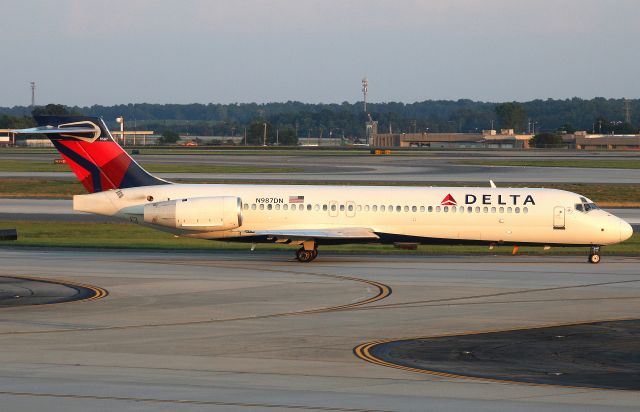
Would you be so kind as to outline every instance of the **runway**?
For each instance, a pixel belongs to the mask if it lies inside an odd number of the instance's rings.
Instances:
[[[339,166],[317,172],[273,173],[153,173],[158,177],[172,181],[183,180],[197,180],[215,182],[250,182],[297,183],[301,184],[318,182],[349,183],[408,184],[445,183],[462,183],[469,182],[489,185],[490,178],[497,184],[520,183],[582,183],[605,184],[609,183],[636,184],[640,183],[640,173],[635,169],[600,169],[543,167],[477,166],[469,166],[442,164],[433,166],[417,167],[376,167],[371,170],[346,172],[340,170]],[[41,178],[76,179],[72,172],[0,172],[0,178]]]
[[[0,397],[4,410],[95,411],[134,409],[138,411],[273,410],[351,411],[498,410],[637,410],[640,406],[639,393],[549,386],[529,386],[422,374],[366,363],[352,353],[362,343],[381,339],[466,333],[635,317],[640,309],[639,257],[610,257],[601,265],[586,265],[581,256],[567,257],[416,257],[355,255],[341,256],[322,255],[313,264],[302,265],[279,253],[199,253],[63,251],[0,249],[0,276],[39,275],[102,287],[110,293],[102,299],[69,304],[7,308],[0,311]]]
[[[575,152],[475,152],[427,152],[409,155],[379,156],[342,154],[299,154],[292,150],[291,154],[270,156],[267,151],[264,155],[231,153],[219,154],[145,154],[132,156],[141,163],[218,165],[273,167],[291,167],[301,170],[297,172],[282,173],[156,173],[160,177],[171,180],[203,180],[225,182],[333,182],[390,183],[461,183],[470,182],[488,185],[488,180],[492,178],[497,184],[518,183],[640,183],[640,172],[631,169],[486,166],[455,164],[459,160],[473,160],[510,159],[525,160],[550,158],[554,160],[567,159],[580,159],[633,160],[638,159],[638,153],[618,152],[605,153]],[[22,172],[6,171],[0,173],[0,178],[48,178],[75,179],[72,172]],[[51,162],[59,156],[54,154],[22,153],[0,153],[0,159]]]

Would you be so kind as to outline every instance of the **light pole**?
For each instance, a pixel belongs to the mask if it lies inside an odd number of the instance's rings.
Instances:
[[[267,146],[267,122],[263,123],[263,146]]]
[[[124,146],[126,146],[126,143],[124,135],[124,123],[125,121],[123,116],[119,116],[121,117],[116,118],[116,122],[120,124],[120,129],[122,144]]]

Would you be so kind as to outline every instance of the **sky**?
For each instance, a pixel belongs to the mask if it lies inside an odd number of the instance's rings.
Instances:
[[[499,101],[581,97],[640,98],[640,54],[637,49],[640,36],[640,2],[636,0],[301,0],[100,0],[0,0],[2,39],[0,46],[0,106],[29,105],[31,100],[30,81],[36,81],[36,104],[58,103],[73,106],[139,103],[227,103],[300,101],[311,103],[334,103],[362,101],[361,79],[366,76],[369,82],[368,102],[411,102],[433,99]]]

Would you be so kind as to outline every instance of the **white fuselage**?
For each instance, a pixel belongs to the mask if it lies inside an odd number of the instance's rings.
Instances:
[[[631,227],[624,221],[598,208],[587,211],[577,205],[593,203],[578,194],[554,189],[441,187],[321,186],[271,185],[181,184],[170,184],[114,190],[74,197],[74,209],[92,213],[123,218],[135,223],[143,223],[143,206],[161,201],[224,196],[236,196],[242,200],[242,225],[235,229],[218,231],[174,229],[168,231],[183,236],[211,239],[249,240],[256,231],[274,230],[352,228],[367,228],[381,236],[379,241],[415,241],[421,243],[492,243],[558,245],[603,245],[621,242],[632,235]]]

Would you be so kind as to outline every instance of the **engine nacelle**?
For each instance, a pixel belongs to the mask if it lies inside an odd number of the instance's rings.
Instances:
[[[219,231],[237,228],[242,225],[242,202],[239,197],[225,196],[215,197],[189,198],[165,201],[144,205],[144,222],[146,223],[184,230],[203,231]]]

